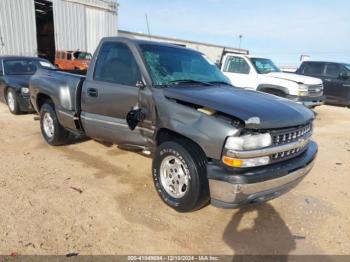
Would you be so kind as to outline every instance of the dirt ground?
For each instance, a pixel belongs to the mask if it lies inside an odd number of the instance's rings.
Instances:
[[[264,204],[230,210],[220,209],[210,206],[193,213],[177,213],[163,204],[153,187],[151,176],[151,159],[141,155],[112,147],[107,147],[91,140],[60,147],[52,147],[46,144],[41,136],[38,121],[34,121],[31,114],[16,116],[10,114],[4,103],[0,105],[0,253],[5,255],[15,252],[19,254],[65,254],[71,252],[82,254],[285,254],[350,254],[350,109],[338,107],[322,106],[316,109],[317,114],[314,139],[319,143],[319,153],[314,169],[298,187],[288,194]]]

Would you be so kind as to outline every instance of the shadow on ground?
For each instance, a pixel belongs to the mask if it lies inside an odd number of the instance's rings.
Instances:
[[[296,248],[296,243],[295,238],[292,234],[287,226],[276,210],[269,204],[266,203],[258,205],[252,205],[241,209],[233,215],[232,219],[224,231],[223,240],[231,247],[235,254],[264,255],[287,255]],[[246,225],[247,221],[246,217],[255,217],[250,225]],[[243,229],[241,223],[245,223]]]

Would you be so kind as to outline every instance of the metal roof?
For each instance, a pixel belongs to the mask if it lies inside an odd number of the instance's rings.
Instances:
[[[154,40],[160,39],[159,40],[173,41],[177,41],[191,44],[202,45],[220,48],[231,50],[234,50],[240,53],[248,53],[248,51],[249,50],[232,47],[231,47],[220,45],[209,43],[200,42],[196,41],[188,40],[178,38],[166,37],[162,36],[154,35],[149,36],[149,35],[142,33],[127,31],[123,30],[119,30],[117,31],[123,34],[126,34],[144,37],[149,37]]]

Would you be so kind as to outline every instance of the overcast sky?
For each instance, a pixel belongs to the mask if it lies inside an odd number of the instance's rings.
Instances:
[[[238,47],[239,41],[238,35],[243,34],[242,48],[248,49],[251,54],[269,57],[279,65],[298,65],[300,54],[310,55],[313,60],[326,60],[350,62],[350,0],[291,0],[287,1],[267,0],[176,0],[169,1],[158,0],[119,0],[119,29],[138,32],[148,32],[145,20],[145,13],[147,13],[150,25],[151,34],[173,37],[224,45]]]

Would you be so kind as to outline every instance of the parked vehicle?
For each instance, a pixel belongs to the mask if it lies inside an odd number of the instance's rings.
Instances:
[[[343,63],[327,62],[304,61],[296,72],[298,74],[310,76],[318,77],[322,79],[324,84],[324,88],[325,102],[331,104],[336,104],[341,105],[350,106],[350,64]]]
[[[114,37],[102,40],[93,58],[86,77],[47,70],[40,70],[32,77],[30,86],[31,100],[36,111],[40,113],[40,124],[43,137],[50,145],[61,145],[66,143],[69,133],[83,134],[94,139],[153,154],[153,178],[156,189],[163,201],[172,208],[182,212],[196,210],[209,202],[220,207],[238,207],[244,204],[269,200],[287,192],[302,180],[312,167],[317,151],[317,144],[311,140],[313,112],[302,105],[274,96],[231,86],[221,71],[202,54],[197,51],[169,44]]]
[[[87,52],[75,51],[56,51],[55,62],[55,64],[59,69],[67,71],[85,71],[87,70],[91,60],[92,56],[91,54]]]
[[[323,84],[321,79],[297,75],[292,73],[288,73],[282,72],[270,59],[239,54],[227,53],[223,55],[221,66],[221,70],[230,80],[233,85],[239,87],[260,91],[286,98],[305,105],[309,107],[314,107],[323,104]]]
[[[11,113],[15,114],[19,114],[23,112],[30,112],[34,110],[30,102],[29,89],[29,81],[31,76],[36,72],[37,68],[46,68],[53,69],[54,67],[50,62],[44,59],[33,57],[7,56],[0,56],[0,99],[7,104]]]

